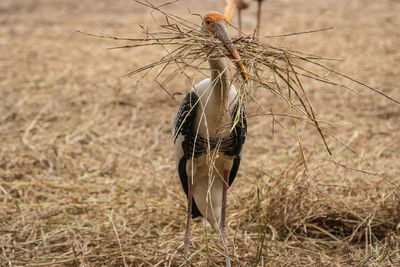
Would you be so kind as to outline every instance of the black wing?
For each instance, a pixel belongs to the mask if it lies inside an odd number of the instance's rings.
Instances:
[[[182,186],[185,192],[186,196],[188,196],[188,177],[186,171],[186,167],[187,159],[184,157],[182,157],[179,162],[178,171]],[[197,217],[202,216],[201,212],[200,212],[194,199],[193,197],[192,199],[192,210],[191,215],[192,213],[192,218],[196,218]]]
[[[178,171],[182,186],[187,197],[188,195],[188,177],[186,171],[186,165],[187,161],[192,155],[190,147],[190,140],[194,138],[192,138],[195,127],[194,122],[197,109],[198,96],[191,90],[183,99],[174,122],[173,131],[174,139],[174,143],[176,143],[176,139],[179,134],[183,134],[184,140],[182,143],[182,147],[184,154],[180,160],[179,158]],[[192,200],[192,218],[198,217],[202,215],[198,208],[194,198]]]
[[[231,186],[237,174],[240,165],[241,157],[241,152],[247,136],[247,121],[245,111],[245,106],[243,102],[241,106],[240,105],[239,107],[239,102],[237,102],[234,108],[232,116],[235,121],[238,112],[240,112],[239,116],[239,120],[236,125],[233,131],[234,131],[235,137],[235,146],[233,155],[234,157],[234,161],[230,172],[229,181],[229,186]],[[240,107],[240,111],[238,110],[239,108]]]
[[[198,96],[192,91],[186,94],[180,105],[178,112],[174,121],[173,131],[174,141],[175,144],[178,134],[182,134],[185,138],[191,134],[194,128],[194,121],[197,108]]]

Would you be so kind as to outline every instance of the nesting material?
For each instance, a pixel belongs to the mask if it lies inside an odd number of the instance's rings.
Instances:
[[[400,105],[399,101],[372,87],[332,68],[327,65],[326,61],[341,61],[341,59],[324,58],[319,56],[309,55],[293,50],[275,47],[268,44],[268,37],[262,38],[263,42],[257,42],[255,36],[240,32],[234,26],[230,25],[236,31],[235,35],[240,37],[232,37],[232,42],[236,48],[247,71],[249,82],[244,82],[239,71],[234,73],[232,81],[238,89],[238,95],[241,101],[258,101],[254,98],[255,92],[264,89],[276,96],[287,108],[288,113],[276,113],[266,110],[262,105],[257,105],[264,115],[290,117],[295,126],[297,119],[316,128],[319,135],[329,155],[333,155],[324,136],[332,134],[322,128],[307,94],[307,89],[302,86],[303,79],[312,79],[322,84],[327,84],[344,88],[355,91],[355,89],[333,79],[327,78],[327,73],[332,73],[334,77],[338,77],[373,91]],[[203,73],[208,69],[201,66],[210,58],[231,57],[230,53],[219,40],[201,31],[201,15],[196,15],[199,19],[197,24],[162,9],[166,4],[159,7],[149,2],[136,1],[136,2],[164,15],[166,23],[160,26],[164,31],[152,32],[143,27],[145,38],[125,38],[107,35],[98,35],[82,32],[89,35],[102,38],[110,38],[115,40],[132,42],[132,44],[112,47],[112,49],[133,48],[148,46],[156,48],[162,48],[166,51],[166,55],[155,61],[135,69],[125,75],[129,77],[142,74],[146,75],[153,70],[157,70],[156,78],[169,68],[173,68],[175,72],[184,73],[188,70],[194,70]],[[298,142],[302,153],[305,167],[306,163],[302,144],[296,127],[296,134],[290,136]],[[308,34],[332,29],[326,28],[317,30],[283,35],[278,37]],[[167,88],[162,87],[171,95]]]

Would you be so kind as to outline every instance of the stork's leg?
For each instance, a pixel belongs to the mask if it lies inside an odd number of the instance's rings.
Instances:
[[[193,194],[193,181],[192,176],[189,176],[188,174],[188,200],[187,219],[186,230],[184,240],[184,257],[185,261],[187,260],[188,252],[189,247],[191,242],[191,236],[190,227],[191,217]]]
[[[228,188],[230,171],[226,170],[224,170],[224,180],[225,178],[223,189],[222,201],[220,225],[220,230],[222,237],[224,247],[224,251],[225,255],[229,256],[227,248],[226,235],[226,214],[227,196],[227,192]],[[226,267],[230,267],[231,265],[230,259],[226,256]]]
[[[257,35],[257,41],[259,40],[260,30],[261,16],[262,4],[263,0],[258,0],[258,4],[257,19],[257,27],[256,25],[257,32],[256,37]]]
[[[241,8],[239,7],[237,8],[238,14],[238,24],[239,30],[240,32],[242,31],[242,27],[241,12]]]

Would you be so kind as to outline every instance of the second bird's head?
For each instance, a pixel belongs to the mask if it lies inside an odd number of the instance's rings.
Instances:
[[[213,35],[221,41],[228,50],[231,55],[234,59],[235,64],[240,68],[242,78],[247,82],[248,78],[247,72],[244,66],[241,61],[240,57],[237,51],[232,42],[227,30],[225,17],[217,12],[210,12],[203,17],[202,22],[202,32]]]

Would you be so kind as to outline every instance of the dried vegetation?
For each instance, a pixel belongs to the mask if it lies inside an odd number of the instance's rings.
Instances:
[[[196,23],[185,29],[170,17],[168,28],[158,29],[158,25],[166,23],[165,16],[148,16],[149,10],[133,2],[115,1],[111,7],[108,2],[87,0],[79,2],[61,1],[6,2],[1,3],[1,36],[4,48],[1,53],[0,95],[3,100],[0,109],[0,264],[5,266],[88,265],[177,266],[181,265],[186,202],[174,168],[170,127],[179,101],[191,85],[207,75],[204,58],[225,53],[215,40],[201,36],[196,27],[201,19],[188,13],[182,2],[163,9],[170,14],[185,14],[183,18]],[[267,2],[263,31],[274,36],[290,32],[299,32],[335,26],[336,30],[297,35],[284,38],[264,38],[264,45],[257,44],[249,37],[236,38],[235,42],[249,70],[251,82],[247,87],[237,79],[248,107],[249,135],[243,162],[238,177],[230,191],[228,211],[229,245],[232,259],[239,265],[341,266],[356,265],[387,266],[400,264],[400,110],[398,104],[325,68],[329,66],[377,88],[384,94],[400,100],[400,73],[396,65],[400,35],[392,30],[400,26],[396,16],[400,11],[400,4],[395,1],[372,2],[366,7],[362,1],[271,1]],[[198,266],[224,264],[218,235],[209,234],[207,244],[202,222],[195,222],[191,264]],[[133,25],[140,24],[155,29],[146,31],[159,48],[142,40],[137,48],[124,50],[106,50],[117,43],[80,35],[73,30],[84,28],[86,32],[99,31],[117,36],[131,35]],[[147,75],[135,74],[132,79],[120,77],[132,69],[148,71],[142,67],[173,49],[180,49],[166,57],[167,69],[159,64]],[[223,9],[212,1],[191,1],[188,6],[202,14],[212,9]],[[329,58],[349,58],[345,61],[332,61],[291,51],[288,47]],[[132,40],[116,40],[124,46],[132,46]],[[215,49],[207,50],[203,44],[215,44]],[[251,32],[252,22],[249,18],[246,31]],[[320,133],[326,138],[326,147]],[[196,52],[189,57],[187,51]]]

